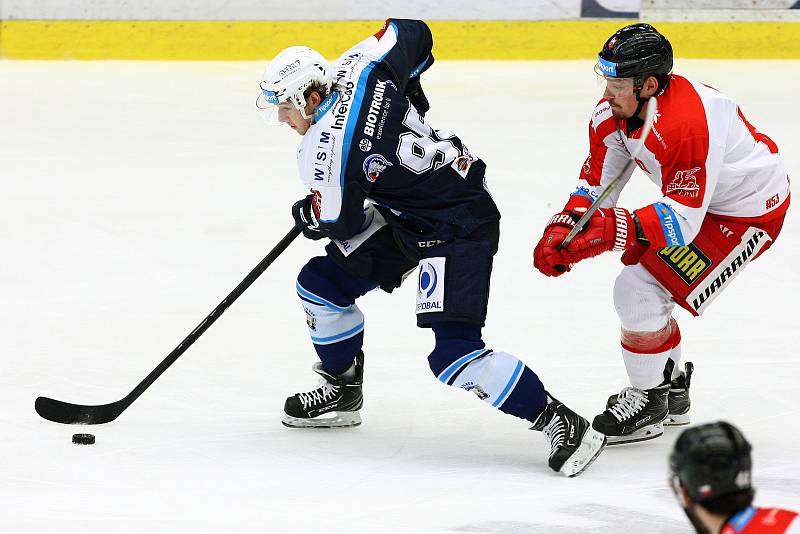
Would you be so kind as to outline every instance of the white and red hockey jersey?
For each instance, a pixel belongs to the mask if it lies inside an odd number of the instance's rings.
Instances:
[[[636,160],[637,164],[661,190],[663,196],[655,202],[636,211],[646,237],[654,247],[681,246],[692,241],[697,234],[707,213],[754,223],[769,220],[784,213],[789,205],[789,180],[776,144],[748,122],[735,102],[715,89],[673,74],[666,90],[657,97],[658,107],[652,130]],[[609,103],[604,99],[596,106],[589,124],[590,153],[581,170],[578,185],[567,206],[587,206],[598,197],[605,187],[623,168],[642,134],[641,126],[628,133],[628,121],[614,118]],[[633,171],[632,167],[621,179],[617,189],[605,199],[601,207],[613,207]]]
[[[800,534],[800,519],[796,512],[775,508],[761,508],[749,507],[730,518],[723,527],[720,534]]]

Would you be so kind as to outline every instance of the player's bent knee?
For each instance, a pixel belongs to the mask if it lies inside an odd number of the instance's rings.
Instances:
[[[296,291],[307,317],[307,322],[312,342],[316,345],[328,345],[341,342],[359,335],[364,330],[364,316],[351,297],[342,293],[337,286],[326,276],[328,272],[324,269],[324,258],[312,258],[301,271],[297,278]]]
[[[467,354],[485,347],[485,343],[481,340],[481,330],[480,326],[467,323],[445,322],[441,322],[431,325],[436,337],[436,344],[434,349],[428,356],[429,365],[433,374],[437,376],[449,366]]]
[[[524,363],[514,356],[504,352],[496,352],[486,348],[476,350],[464,355],[443,370],[437,377],[443,383],[475,393],[482,400],[497,408],[501,407],[511,394],[525,369]]]
[[[669,319],[666,325],[657,330],[649,331],[633,331],[622,328],[621,333],[621,342],[624,347],[632,351],[648,353],[658,353],[672,349],[680,340],[680,333],[675,319]]]
[[[356,299],[377,287],[377,283],[371,280],[356,277],[348,273],[328,256],[312,257],[301,270],[297,278],[297,284],[310,292],[318,295],[340,306],[344,307],[354,303]]]
[[[517,358],[510,354],[487,349],[481,339],[479,326],[462,323],[435,323],[432,327],[436,335],[436,346],[428,359],[432,371],[439,381],[445,384],[472,392],[486,403],[511,415],[533,421],[540,412],[545,403],[544,387],[538,377]]]
[[[658,286],[643,279],[636,272],[637,266],[631,266],[623,269],[616,279],[613,292],[615,308],[623,328],[631,331],[650,332],[660,330],[669,321],[673,304],[665,302],[664,296],[660,295]]]

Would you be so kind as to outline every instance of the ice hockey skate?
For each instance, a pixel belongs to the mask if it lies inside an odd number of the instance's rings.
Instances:
[[[548,462],[551,469],[560,472],[569,477],[577,476],[585,470],[599,455],[606,444],[606,437],[592,428],[587,420],[571,410],[558,400],[550,397],[550,401],[534,423],[531,429],[543,432],[550,442],[551,449]]]
[[[691,403],[690,404],[689,390],[694,367],[691,361],[685,364],[685,371],[681,371],[680,375],[671,381],[668,398],[668,416],[663,422],[663,426],[678,426],[690,424],[689,412]],[[613,394],[607,399],[606,409],[608,409],[617,402],[618,394]]]
[[[361,425],[359,410],[363,404],[362,388],[364,355],[361,351],[356,356],[355,361],[347,371],[338,375],[333,375],[324,370],[320,362],[313,364],[313,370],[322,376],[317,388],[305,393],[298,393],[287,399],[284,408],[285,415],[282,420],[283,425],[294,428],[340,428]]]
[[[689,394],[690,384],[694,366],[690,361],[685,364],[685,371],[681,371],[680,375],[671,381],[668,398],[668,415],[663,424],[667,426],[675,426],[686,425],[690,423],[689,411],[691,406]]]
[[[668,417],[668,395],[671,383],[666,382],[654,388],[645,390],[632,387],[625,388],[617,395],[609,398],[609,405],[603,413],[595,417],[591,427],[608,436],[608,445],[614,445],[649,440],[663,435],[663,421]]]

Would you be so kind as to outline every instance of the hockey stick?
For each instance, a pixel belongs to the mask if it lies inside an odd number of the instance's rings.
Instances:
[[[212,311],[172,352],[125,397],[115,402],[102,405],[83,405],[69,403],[46,397],[38,397],[34,405],[38,414],[45,419],[64,424],[87,424],[91,425],[107,423],[113,421],[126,409],[191,346],[224,312],[278,257],[302,231],[300,227],[295,226],[286,235],[267,255]]]
[[[638,144],[629,155],[629,159],[623,168],[608,184],[604,190],[580,218],[575,225],[562,242],[557,248],[560,249],[567,247],[574,237],[581,232],[590,218],[599,208],[601,204],[616,188],[617,183],[628,171],[643,148],[652,127],[657,109],[657,102],[655,97],[650,97],[648,101],[648,105],[640,139]]]

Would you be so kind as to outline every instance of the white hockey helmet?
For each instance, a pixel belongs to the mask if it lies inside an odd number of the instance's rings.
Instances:
[[[311,48],[303,46],[292,46],[280,52],[270,63],[265,70],[260,84],[261,92],[256,102],[257,108],[266,109],[287,101],[294,105],[307,120],[312,117],[305,113],[306,100],[303,93],[307,88],[315,84],[321,84],[328,92],[332,85],[332,79],[330,75],[328,63],[319,53]]]

